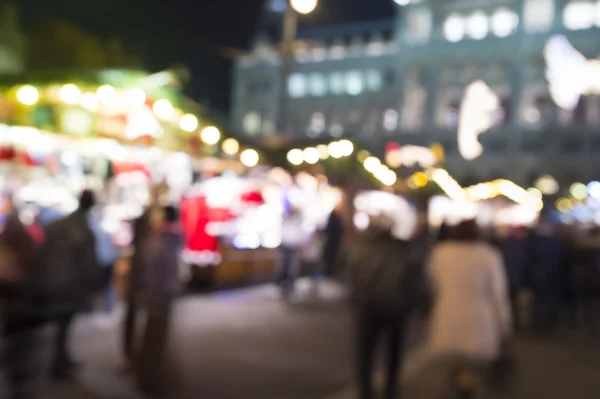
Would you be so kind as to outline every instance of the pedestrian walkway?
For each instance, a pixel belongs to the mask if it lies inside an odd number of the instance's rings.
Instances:
[[[353,386],[353,331],[351,313],[344,303],[344,290],[333,282],[325,283],[316,296],[307,282],[302,281],[298,295],[286,303],[282,302],[275,287],[268,285],[207,295],[187,296],[178,305],[174,322],[173,347],[182,379],[182,390],[174,399],[202,398],[321,399],[349,399],[355,397]],[[547,399],[571,397],[582,399],[600,398],[600,351],[582,345],[519,339],[517,345],[520,361],[518,390],[509,397],[519,399],[542,397]],[[99,316],[83,317],[78,322],[74,337],[75,354],[84,366],[72,395],[65,392],[66,387],[52,387],[57,394],[47,398],[140,399],[129,376],[120,370],[119,314],[112,317]],[[422,388],[437,387],[443,394],[447,389],[447,374],[433,372],[424,366],[425,354],[412,351],[406,364],[405,377],[407,397],[427,398],[436,396],[422,396]]]

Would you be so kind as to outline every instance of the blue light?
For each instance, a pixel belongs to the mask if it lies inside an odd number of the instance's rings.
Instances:
[[[587,186],[589,195],[597,199],[600,199],[600,182],[596,181],[591,181]]]
[[[233,238],[232,242],[235,248],[240,249],[256,249],[260,247],[260,236],[251,234],[247,234],[245,235],[238,235]]]

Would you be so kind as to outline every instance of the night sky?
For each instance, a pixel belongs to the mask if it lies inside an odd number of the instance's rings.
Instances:
[[[231,61],[218,55],[221,45],[245,50],[249,47],[251,38],[261,23],[276,23],[278,16],[272,13],[265,14],[269,0],[66,0],[17,0],[25,30],[42,18],[51,17],[65,20],[75,24],[85,31],[101,36],[121,38],[126,48],[141,56],[147,69],[154,71],[177,65],[184,65],[191,71],[192,79],[187,88],[188,95],[223,112],[228,112],[230,100]],[[306,27],[390,17],[393,13],[393,0],[320,0],[319,8],[312,15],[301,18],[300,27]]]

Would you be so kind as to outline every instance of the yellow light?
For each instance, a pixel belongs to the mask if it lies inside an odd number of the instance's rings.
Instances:
[[[327,145],[321,144],[316,147],[318,152],[319,152],[319,156],[321,160],[324,160],[329,158],[330,154],[329,155],[329,150]]]
[[[384,165],[380,165],[380,166],[376,171],[374,174],[377,179],[382,183],[387,186],[392,186],[396,183],[397,179],[396,173],[392,171]]]
[[[343,147],[342,146],[341,147],[339,142],[335,141],[336,142],[333,142],[328,145],[328,149],[330,156],[336,159],[342,158],[343,157],[345,152]]]
[[[352,142],[348,140],[344,139],[344,140],[339,141],[337,145],[338,145],[340,153],[344,156],[351,156],[354,151],[354,146]]]
[[[443,161],[445,157],[444,150],[442,145],[438,143],[434,143],[430,148],[433,153],[435,156],[437,162],[439,162]]]
[[[561,198],[556,201],[555,205],[557,209],[558,210],[563,213],[565,213],[571,210],[573,206],[573,205],[572,201],[566,198]]]
[[[255,150],[251,149],[247,149],[242,152],[240,156],[240,160],[242,164],[248,167],[253,167],[257,165],[259,161],[259,156],[257,152]]]
[[[103,85],[98,88],[96,92],[97,97],[100,102],[107,105],[115,102],[117,97],[115,88],[109,85]]]
[[[236,139],[232,138],[227,138],[229,139],[224,140],[222,144],[222,150],[225,154],[230,155],[234,155],[238,153],[239,149],[239,143]]]
[[[191,114],[185,114],[181,117],[179,125],[181,129],[185,131],[190,133],[195,131],[198,127],[199,123],[197,118],[195,115]]]
[[[588,191],[587,186],[582,183],[574,183],[570,188],[570,192],[573,197],[580,200],[586,199],[588,195]]]
[[[152,107],[154,112],[159,119],[164,120],[170,120],[174,114],[174,110],[173,106],[169,100],[164,99],[160,99],[155,102]]]
[[[420,188],[424,187],[428,184],[429,180],[426,175],[422,172],[417,172],[412,176],[412,180],[413,180],[415,185]]]
[[[207,126],[209,127],[204,128],[201,133],[201,140],[206,144],[211,145],[215,145],[219,141],[221,136],[220,132],[216,127],[212,126]]]
[[[372,173],[373,173],[380,167],[381,163],[379,159],[375,157],[368,157],[368,158],[364,160],[363,165],[366,170]]]
[[[125,95],[125,102],[129,108],[137,108],[142,106],[145,104],[147,97],[143,89],[135,88],[128,91]]]
[[[391,151],[386,153],[385,160],[388,165],[393,168],[399,168],[402,164],[401,157],[400,157],[398,152],[394,151]]]
[[[81,107],[91,112],[95,112],[98,110],[99,106],[99,102],[94,93],[84,93],[82,96],[80,103]]]
[[[59,92],[59,96],[62,101],[68,104],[73,105],[78,103],[81,95],[81,91],[76,85],[72,84],[67,84],[62,86]]]
[[[536,198],[541,199],[543,198],[543,194],[542,193],[539,189],[535,188],[531,187],[533,188],[529,188],[527,191],[530,195]]]
[[[320,159],[318,150],[317,149],[313,147],[308,147],[310,148],[306,148],[303,152],[303,158],[306,163],[311,164],[316,164],[319,160]]]
[[[541,177],[536,181],[535,186],[538,190],[540,190],[542,194],[547,195],[552,195],[556,194],[559,190],[559,184],[552,176],[546,175]]]
[[[358,153],[357,157],[358,161],[362,163],[364,163],[365,160],[371,156],[371,154],[366,150],[362,150]]]
[[[39,93],[37,89],[33,86],[29,85],[26,85],[19,88],[17,92],[17,97],[18,101],[24,105],[29,105],[27,106],[35,105],[39,100]]]
[[[290,2],[292,6],[298,13],[303,14],[308,14],[315,10],[318,4],[318,0],[291,0],[291,2]]]
[[[303,163],[304,159],[303,151],[299,149],[291,149],[287,154],[287,159],[290,164],[297,166]]]
[[[491,198],[493,193],[493,189],[489,185],[482,183],[480,183],[473,187],[469,190],[471,195],[477,200],[483,200]]]

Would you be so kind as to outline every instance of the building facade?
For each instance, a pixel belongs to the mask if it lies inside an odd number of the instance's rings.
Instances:
[[[600,74],[594,76],[593,60],[600,57],[600,0],[414,0],[398,8],[397,16],[390,19],[300,32],[292,73],[285,77],[275,42],[265,35],[258,35],[250,54],[235,64],[232,118],[233,127],[255,138],[280,134],[296,137],[352,137],[380,155],[388,142],[422,145],[441,143],[446,151],[446,168],[459,179],[468,183],[503,177],[528,185],[540,175],[549,174],[564,182],[598,179],[600,174],[600,90],[594,90],[594,81],[600,87]],[[496,96],[498,105],[494,112],[492,126],[478,137],[485,152],[476,159],[467,160],[460,154],[457,139],[459,115],[463,118],[465,88],[479,80],[485,82]],[[555,91],[551,90],[547,76],[548,64],[546,57],[549,39],[564,36],[563,46],[553,52]],[[580,99],[567,107],[556,96],[565,92]]]
[[[17,9],[14,3],[4,1],[0,0],[0,76],[5,75],[10,75],[22,73],[24,69],[24,39],[19,26],[19,21]]]

